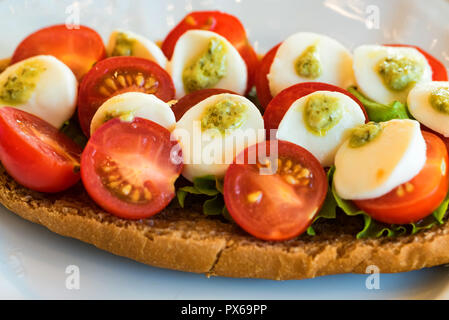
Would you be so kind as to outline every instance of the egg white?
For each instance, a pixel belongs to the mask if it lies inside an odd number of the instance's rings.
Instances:
[[[48,122],[59,129],[65,122],[71,118],[75,111],[77,98],[78,84],[76,77],[70,69],[63,62],[52,56],[40,55],[19,62],[7,68],[4,72],[0,74],[0,87],[6,82],[9,77],[17,75],[17,71],[25,64],[31,61],[38,61],[45,69],[37,78],[35,86],[31,95],[27,102],[19,105],[12,105],[16,108],[32,114]],[[0,106],[9,106],[5,103],[0,100]]]
[[[343,88],[347,88],[355,83],[352,67],[352,58],[351,54],[342,44],[331,38],[320,34],[305,32],[301,32],[293,35],[286,39],[279,47],[276,54],[267,77],[269,82],[270,91],[273,97],[283,90],[295,84],[312,81],[328,83]],[[318,78],[314,79],[305,78],[300,76],[296,73],[295,66],[296,61],[307,48],[312,45],[316,45],[320,61],[322,65],[322,73]]]
[[[247,68],[244,61],[238,52],[227,39],[213,32],[204,30],[190,30],[183,34],[177,41],[172,59],[168,65],[167,70],[172,77],[175,87],[177,100],[186,94],[183,81],[183,70],[206,51],[211,38],[218,38],[226,45],[227,69],[226,75],[213,87],[216,88],[226,89],[242,95],[245,93],[247,84]]]
[[[322,91],[318,91],[301,98],[295,101],[288,110],[280,123],[277,133],[277,139],[291,142],[300,146],[306,149],[316,157],[324,167],[329,167],[333,165],[336,152],[338,148],[347,137],[352,129],[357,126],[365,123],[365,116],[359,105],[352,99],[346,95],[338,92]],[[309,98],[317,94],[324,95],[337,98],[343,110],[343,115],[339,122],[333,127],[323,136],[318,136],[307,129],[304,119],[304,109]]]
[[[358,200],[371,199],[383,196],[402,184],[411,180],[421,171],[426,161],[426,144],[421,132],[419,121],[408,120],[392,120],[381,123],[382,131],[379,136],[361,147],[353,148],[349,146],[349,139],[338,149],[335,159],[335,165],[336,169],[333,182],[337,193],[342,199]]]
[[[436,89],[445,88],[449,91],[449,82],[432,81],[434,82],[421,83],[415,86],[410,92],[407,100],[408,108],[413,117],[429,128],[449,138],[449,115],[438,111],[433,108],[429,100],[432,92]]]
[[[385,84],[382,78],[377,71],[379,63],[387,57],[408,57],[415,60],[423,66],[423,74],[421,78],[417,83],[424,82],[432,80],[432,70],[425,57],[419,51],[414,48],[402,47],[392,47],[376,45],[363,45],[356,48],[354,52],[354,71],[358,89],[367,97],[372,100],[382,104],[389,104],[395,101],[405,103],[409,92],[412,87],[406,89],[401,91],[394,91],[389,89]]]
[[[106,50],[109,57],[111,56],[116,44],[117,36],[119,33],[123,33],[130,39],[134,40],[132,49],[133,53],[133,56],[147,59],[158,63],[161,67],[165,69],[167,65],[167,60],[161,49],[152,41],[138,34],[129,31],[121,30],[116,30],[111,33]]]
[[[90,130],[91,135],[104,123],[105,119],[108,114],[122,114],[125,121],[128,117],[130,121],[135,117],[138,117],[150,120],[172,131],[176,122],[174,113],[168,104],[151,94],[147,94],[139,92],[129,92],[112,97],[105,102],[96,112],[92,120]]]
[[[192,182],[194,178],[209,175],[213,175],[219,178],[223,177],[228,167],[239,153],[249,146],[265,140],[264,124],[262,116],[256,106],[250,101],[244,97],[232,94],[219,94],[210,97],[202,101],[187,111],[177,123],[175,129],[172,134],[175,139],[178,140],[182,148],[184,163],[183,176]],[[231,100],[246,106],[245,120],[238,129],[232,130],[225,135],[219,134],[215,134],[201,131],[201,120],[205,110],[210,106],[224,100]]]

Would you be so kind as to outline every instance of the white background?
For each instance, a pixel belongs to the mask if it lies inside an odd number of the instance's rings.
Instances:
[[[149,267],[99,250],[91,246],[75,240],[61,237],[39,226],[26,221],[0,207],[0,298],[7,299],[17,298],[130,299],[335,299],[449,298],[449,269],[445,267],[392,275],[380,275],[380,290],[368,290],[365,286],[366,275],[348,275],[328,276],[309,280],[280,282],[263,280],[211,278],[199,275]],[[218,9],[235,14],[244,22],[252,42],[259,52],[263,53],[292,33],[300,31],[310,31],[324,33],[337,39],[351,49],[363,43],[407,43],[419,45],[449,65],[449,3],[442,0],[385,0],[328,0],[324,1],[310,0],[206,0],[196,1],[82,0],[77,2],[80,9],[80,22],[97,30],[106,40],[110,31],[116,28],[124,28],[144,35],[153,40],[162,39],[172,26],[190,10]],[[67,17],[66,10],[74,1],[50,0],[0,0],[0,17],[1,25],[0,58],[10,56],[22,38],[41,27],[57,23],[64,23]],[[65,270],[68,265],[77,265],[80,269],[80,290],[67,290],[65,286],[66,275]],[[368,29],[365,23],[373,7],[379,9],[379,29]]]

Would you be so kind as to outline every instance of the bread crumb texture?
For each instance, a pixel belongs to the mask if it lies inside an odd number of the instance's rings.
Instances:
[[[346,273],[365,273],[367,266],[375,265],[384,273],[404,272],[449,263],[449,228],[447,223],[412,236],[402,236],[397,238],[367,239],[356,239],[355,235],[361,226],[361,219],[347,217],[342,215],[333,221],[322,219],[315,228],[317,235],[313,237],[304,235],[292,240],[280,242],[268,242],[256,239],[242,231],[239,227],[219,218],[205,217],[194,203],[183,209],[171,206],[152,218],[136,221],[125,220],[110,215],[93,203],[86,193],[81,183],[65,192],[51,195],[34,192],[19,185],[0,166],[0,202],[8,209],[27,220],[40,224],[60,235],[78,239],[91,244],[103,250],[153,266],[190,272],[203,273],[209,276],[219,276],[245,278],[260,278],[280,280],[311,278],[324,275]]]

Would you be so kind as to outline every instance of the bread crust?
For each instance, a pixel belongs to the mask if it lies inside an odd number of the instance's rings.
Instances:
[[[403,236],[393,239],[355,239],[355,232],[359,227],[357,219],[342,217],[334,221],[325,221],[317,227],[318,234],[313,237],[304,235],[292,240],[281,242],[268,242],[256,239],[245,233],[236,225],[217,218],[206,217],[194,209],[195,205],[185,209],[171,207],[152,218],[138,221],[123,220],[106,213],[92,202],[80,184],[63,193],[51,195],[34,192],[19,185],[0,166],[0,201],[4,206],[23,218],[46,227],[57,234],[77,239],[92,244],[101,249],[153,266],[190,272],[203,273],[209,276],[219,276],[245,278],[259,278],[281,280],[311,278],[324,275],[346,273],[365,273],[367,266],[376,265],[382,273],[391,273],[409,271],[449,263],[449,227],[448,223],[411,236]]]

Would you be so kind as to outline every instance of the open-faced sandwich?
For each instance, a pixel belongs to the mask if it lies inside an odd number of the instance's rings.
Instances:
[[[113,30],[106,47],[98,33],[87,27],[67,28],[63,25],[47,27],[28,36],[17,47],[0,74],[0,202],[10,210],[61,235],[76,238],[113,253],[155,266],[219,276],[279,279],[299,279],[339,273],[363,273],[369,265],[376,265],[381,272],[400,272],[449,263],[449,226],[445,219],[448,207],[449,83],[445,65],[419,47],[404,45],[362,45],[351,52],[338,41],[321,34],[301,32],[291,35],[260,59],[248,41],[245,29],[238,18],[220,11],[190,12],[159,45],[141,35],[125,30]]]

